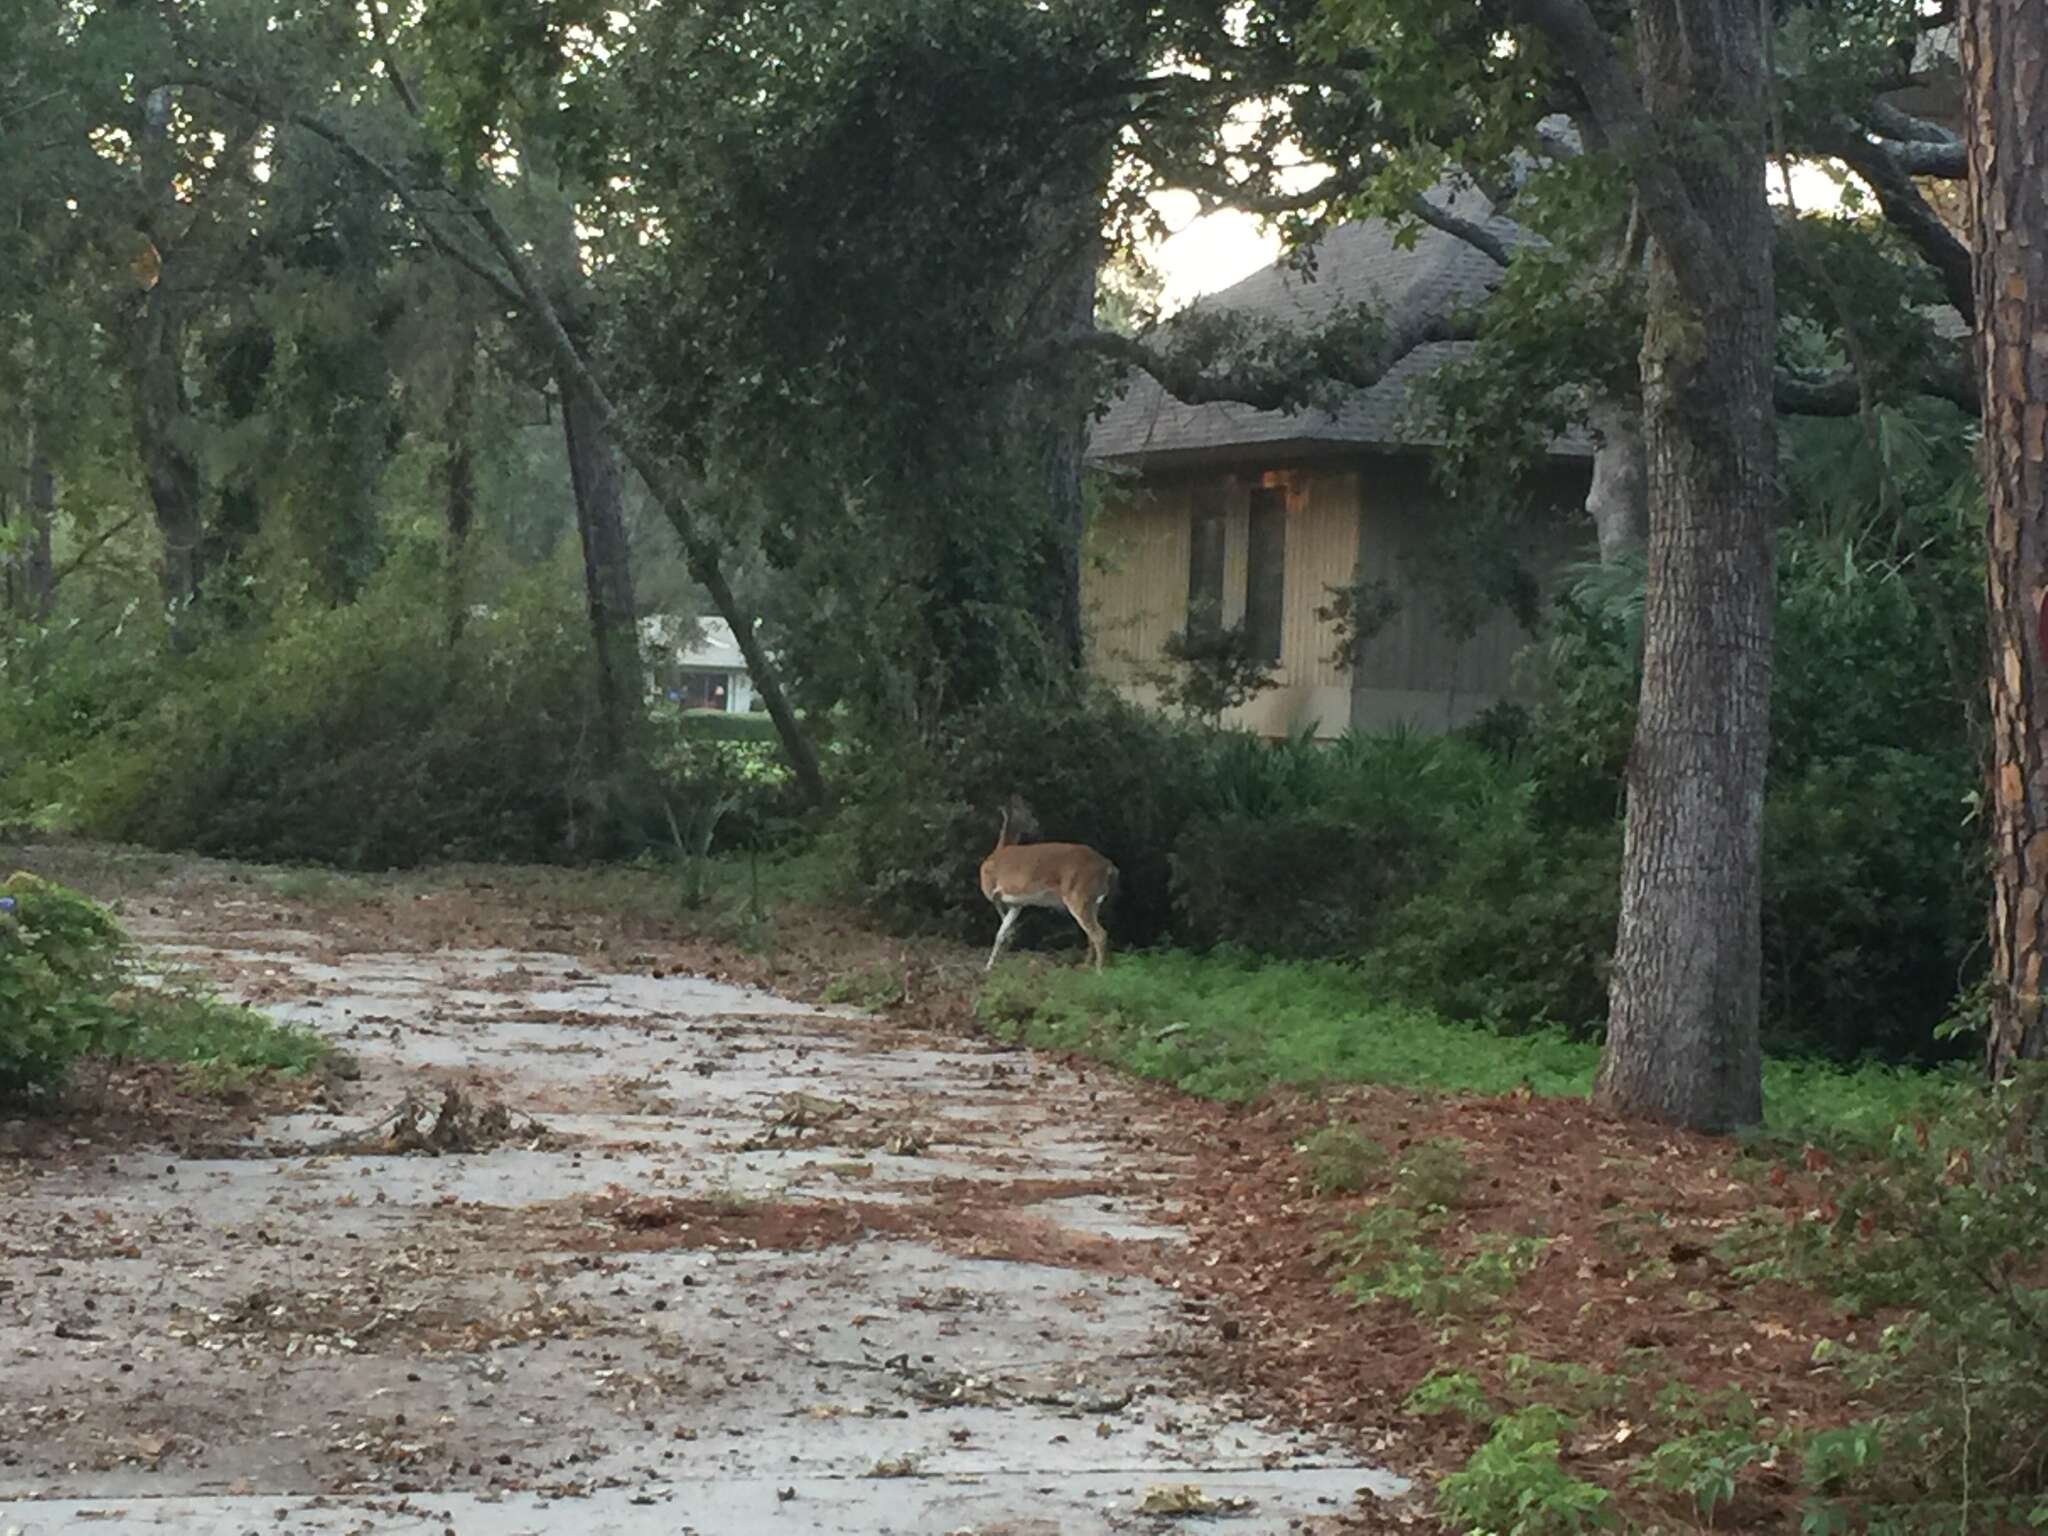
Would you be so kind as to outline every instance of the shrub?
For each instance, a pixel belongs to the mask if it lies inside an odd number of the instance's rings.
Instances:
[[[1968,726],[1955,671],[1957,617],[1974,601],[1965,523],[1954,521],[1899,556],[1865,558],[1794,528],[1781,541],[1771,756],[1764,825],[1764,1044],[1770,1051],[1925,1063],[1960,1049],[1936,1042],[1932,1029],[1980,962],[1980,841],[1965,812],[1974,787]],[[1389,922],[1381,959],[1398,986],[1449,1014],[1508,1027],[1539,1020],[1587,1030],[1601,1020],[1616,919],[1624,768],[1633,729],[1642,597],[1640,568],[1620,565],[1582,572],[1556,603],[1547,641],[1531,656],[1539,700],[1531,709],[1495,712],[1469,733],[1513,765],[1528,787],[1526,817],[1472,824],[1442,880]]]
[[[1444,1212],[1458,1205],[1476,1172],[1466,1154],[1466,1145],[1453,1138],[1434,1138],[1414,1144],[1404,1151],[1395,1170],[1395,1195],[1405,1204],[1426,1212]]]
[[[1437,1366],[1410,1391],[1403,1403],[1404,1411],[1421,1416],[1453,1415],[1481,1425],[1491,1424],[1498,1416],[1498,1411],[1487,1395],[1480,1380],[1468,1372]]]
[[[849,868],[875,910],[898,925],[992,937],[978,889],[978,865],[995,843],[1001,808],[1013,794],[1023,798],[1045,840],[1084,842],[1119,866],[1119,886],[1104,919],[1118,945],[1149,944],[1167,934],[1171,913],[1168,857],[1189,817],[1200,809],[1207,738],[1101,692],[1013,694],[952,718],[928,745],[873,744],[858,762],[839,833]]]
[[[1474,1452],[1462,1468],[1439,1482],[1438,1506],[1459,1530],[1490,1533],[1494,1536],[1544,1536],[1615,1528],[1618,1523],[1607,1491],[1563,1471],[1559,1446],[1573,1422],[1553,1408],[1537,1405],[1518,1410],[1498,1420],[1487,1443]]]
[[[656,712],[646,760],[608,768],[601,753],[586,619],[569,595],[517,588],[450,639],[437,585],[399,563],[351,605],[288,607],[267,621],[207,636],[187,655],[140,649],[127,658],[130,685],[114,687],[78,645],[42,658],[44,677],[66,705],[38,701],[43,685],[10,693],[5,706],[35,744],[25,752],[14,808],[95,835],[229,856],[363,868],[401,867],[442,858],[541,860],[611,855],[670,845],[664,809],[734,798],[721,824],[726,845],[770,840],[792,811],[785,779],[765,745]]]
[[[127,1026],[126,1018],[107,1001],[122,977],[124,940],[118,927],[105,911],[75,892],[25,873],[17,873],[0,885],[0,1097],[39,1092],[58,1086],[75,1059],[115,1047]]]
[[[1202,629],[1188,629],[1169,634],[1162,647],[1165,662],[1156,679],[1161,704],[1194,718],[1214,724],[1225,712],[1242,706],[1275,684],[1274,664],[1259,653],[1243,624]]]
[[[1543,1237],[1490,1235],[1479,1240],[1474,1252],[1462,1261],[1447,1260],[1440,1250],[1427,1244],[1421,1235],[1426,1229],[1409,1209],[1388,1205],[1363,1214],[1350,1229],[1333,1235],[1326,1250],[1343,1269],[1334,1289],[1360,1306],[1380,1301],[1398,1301],[1428,1319],[1451,1319],[1497,1305],[1523,1275],[1539,1263],[1550,1243]]]
[[[1366,828],[1322,816],[1267,820],[1231,816],[1194,822],[1178,839],[1171,858],[1171,888],[1181,937],[1200,948],[1228,944],[1286,958],[1331,958],[1357,955],[1369,946],[1385,913],[1418,882],[1424,850],[1414,829],[1395,827]]]
[[[1765,1046],[1778,1051],[1812,1051],[1845,1060],[1871,1054],[1893,1062],[1933,1061],[1957,1052],[1935,1040],[1930,1027],[1948,1011],[1981,937],[1981,857],[1974,836],[1967,842],[1962,792],[1969,775],[1954,756],[1883,746],[1813,762],[1781,775],[1766,801],[1763,911]]]
[[[1388,1154],[1380,1144],[1365,1136],[1352,1125],[1332,1123],[1323,1127],[1305,1139],[1298,1149],[1309,1169],[1311,1186],[1318,1194],[1356,1194],[1383,1171],[1388,1161]]]
[[[1356,957],[1370,948],[1392,911],[1437,881],[1467,842],[1520,815],[1526,790],[1513,770],[1467,741],[1394,732],[1375,735],[1352,733],[1326,745],[1304,736],[1273,744],[1238,736],[1221,741],[1207,764],[1205,788],[1218,813],[1192,820],[1173,852],[1178,937],[1200,947],[1228,944],[1289,958]]]
[[[1485,1023],[1509,1033],[1556,1025],[1583,1039],[1605,1025],[1607,976],[1618,912],[1620,845],[1619,826],[1547,831],[1525,820],[1486,828],[1459,847],[1442,877],[1389,916],[1373,964],[1401,993],[1454,1019]]]
[[[77,891],[19,872],[0,885],[0,1097],[43,1096],[60,1087],[73,1064],[90,1055],[182,1063],[228,1080],[265,1070],[299,1073],[328,1057],[330,1048],[311,1031],[276,1024],[259,1013],[227,1004],[184,985],[141,985],[129,978],[129,941],[107,911]]]
[[[1820,1364],[1842,1372],[1875,1413],[1870,1420],[1812,1437],[1805,1446],[1806,1475],[1818,1498],[1809,1528],[1963,1532],[2048,1524],[2048,1223],[2048,1069],[2036,1065],[1998,1094],[1981,1094],[1939,1122],[1899,1128],[1886,1160],[1829,1180],[1828,1220],[1800,1223],[1783,1238],[1788,1266],[1860,1310],[1894,1306],[1904,1312],[1864,1345],[1831,1345],[1816,1356]]]

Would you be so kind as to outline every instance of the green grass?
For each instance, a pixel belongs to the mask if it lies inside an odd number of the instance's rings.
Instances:
[[[1040,1046],[1082,1052],[1206,1097],[1243,1100],[1274,1086],[1377,1083],[1444,1092],[1496,1095],[1526,1085],[1543,1097],[1584,1097],[1592,1085],[1600,1047],[1550,1030],[1508,1035],[1445,1020],[1429,1010],[1391,1000],[1363,970],[1330,963],[1254,963],[1237,956],[1160,952],[1125,954],[1104,972],[1013,963],[999,970],[983,991],[978,1011],[995,1034]],[[1958,1076],[1871,1066],[1849,1069],[1809,1061],[1769,1060],[1765,1067],[1767,1133],[1866,1144],[1884,1140],[1896,1123],[1932,1112],[1961,1089]]]
[[[1204,1096],[1242,1100],[1278,1084],[1380,1083],[1481,1094],[1507,1093],[1524,1081],[1546,1095],[1584,1094],[1590,1086],[1598,1052],[1552,1031],[1500,1038],[1375,994],[1360,971],[1329,963],[1252,964],[1231,958],[1163,952],[1124,955],[1100,975],[1081,969],[1047,969],[1033,976],[1017,964],[1000,970],[983,992],[979,1011],[995,1032],[1045,1047],[1083,1051]]]
[[[806,849],[787,854],[761,854],[757,861],[745,853],[717,854],[701,860],[696,893],[687,892],[687,873],[676,861],[652,856],[642,862],[563,868],[532,866],[466,866],[448,873],[464,876],[478,875],[503,888],[532,884],[558,910],[674,918],[689,894],[697,895],[697,907],[714,914],[737,914],[752,904],[757,890],[761,906],[767,910],[784,903],[828,900],[836,891],[836,869],[823,854]],[[422,877],[430,883],[444,875],[436,870]]]
[[[187,990],[136,991],[126,1011],[132,1023],[121,1039],[121,1054],[131,1059],[185,1064],[232,1076],[249,1075],[267,1071],[296,1076],[319,1066],[333,1050],[317,1033],[277,1022],[260,1013]]]
[[[373,899],[378,893],[377,884],[372,878],[316,866],[304,866],[266,870],[250,875],[251,881],[279,899],[316,905],[360,902]]]

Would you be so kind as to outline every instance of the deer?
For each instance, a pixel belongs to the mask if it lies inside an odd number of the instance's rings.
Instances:
[[[1100,909],[1114,890],[1118,877],[1117,866],[1095,850],[1081,844],[1053,842],[1021,843],[1013,837],[1012,820],[1023,820],[1022,809],[1014,799],[1004,810],[996,845],[979,867],[982,894],[1003,913],[985,971],[991,971],[1009,941],[1020,912],[1027,907],[1066,908],[1088,940],[1096,971],[1104,969],[1108,937],[1100,921]]]

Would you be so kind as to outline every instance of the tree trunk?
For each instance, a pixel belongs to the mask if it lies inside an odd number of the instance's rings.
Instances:
[[[162,545],[160,580],[163,599],[174,615],[195,603],[203,578],[202,472],[191,447],[190,406],[183,371],[183,322],[161,281],[143,300],[143,311],[131,343],[132,420],[137,447]]]
[[[451,645],[460,639],[467,620],[469,537],[475,514],[474,425],[477,370],[475,324],[466,317],[460,325],[446,421],[445,452],[442,471],[446,529],[447,609],[448,638]]]
[[[1616,1112],[1717,1132],[1760,1121],[1760,848],[1768,731],[1776,458],[1771,367],[1775,326],[1771,223],[1763,179],[1765,102],[1759,11],[1753,0],[1638,0],[1638,37],[1646,105],[1652,122],[1716,124],[1663,153],[1711,251],[1675,251],[1667,239],[1680,220],[1653,223],[1649,307],[1642,358],[1649,506],[1644,655],[1638,724],[1629,765],[1624,861],[1609,1031],[1595,1099]]]
[[[1585,507],[1595,526],[1600,562],[1611,565],[1644,548],[1648,519],[1647,465],[1639,411],[1636,405],[1602,399],[1589,412],[1598,440]]]
[[[558,374],[565,436],[584,563],[587,609],[598,668],[599,698],[607,760],[615,765],[625,762],[638,739],[644,701],[629,547],[624,523],[622,479],[601,402],[593,401],[580,380]]]
[[[21,515],[15,541],[0,540],[0,613],[34,622],[46,622],[53,610],[55,581],[52,548],[56,480],[45,434],[33,408],[23,411],[24,428],[21,465],[0,488],[0,533],[5,533],[13,519],[9,506],[19,494]],[[4,546],[16,542],[11,553]]]
[[[1077,671],[1085,659],[1080,573],[1080,552],[1085,529],[1084,464],[1089,418],[1085,404],[1063,398],[1057,380],[1045,405],[1045,461],[1048,526],[1042,617],[1060,659]],[[1054,334],[1080,334],[1092,328],[1099,277],[1100,242],[1088,238],[1068,257],[1049,300],[1050,322]],[[1091,216],[1098,204],[1090,203]]]
[[[606,403],[595,395],[587,370],[566,369],[558,356],[553,370],[562,404],[564,433],[584,566],[587,609],[597,667],[602,734],[608,763],[621,765],[640,738],[645,709],[629,545],[624,522],[623,485]],[[581,344],[588,327],[587,298],[572,198],[566,190],[548,196],[538,210],[544,222],[546,275],[552,309],[567,332]]]
[[[1991,1014],[1986,1063],[1993,1081],[2007,1077],[2019,1061],[2048,1058],[2048,1023],[2040,993],[2048,944],[2048,679],[2048,359],[2039,344],[2048,331],[2048,15],[2039,0],[1965,0],[1960,27],[1975,260],[1977,347],[1984,415],[1982,448],[1986,489],[1992,745],[1989,797],[1992,843]]]
[[[705,586],[717,610],[728,622],[751,674],[752,684],[771,719],[805,800],[813,806],[825,806],[829,798],[817,752],[780,684],[778,672],[761,645],[751,615],[740,606],[723,572],[717,549],[702,536],[694,520],[690,485],[670,472],[667,463],[647,450],[638,436],[627,432],[621,436],[626,454],[676,530],[692,577]],[[538,270],[482,196],[475,195],[468,208],[480,232],[500,258],[530,310],[558,376],[572,377],[608,428],[616,422],[616,412],[562,320]]]
[[[54,608],[55,575],[52,550],[55,509],[55,474],[45,431],[31,418],[25,489],[26,542],[21,555],[21,577],[17,611],[23,616],[40,623],[49,620]]]
[[[160,85],[142,94],[137,104],[140,129],[140,226],[156,247],[157,259],[129,345],[133,427],[144,476],[162,541],[161,591],[171,615],[171,637],[176,644],[182,627],[178,616],[195,602],[204,577],[202,477],[195,451],[184,367],[184,317],[177,293],[167,228],[174,195],[169,129],[173,107],[171,89]]]

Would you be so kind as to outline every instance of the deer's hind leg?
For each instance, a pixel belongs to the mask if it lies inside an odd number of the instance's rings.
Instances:
[[[992,971],[993,967],[1008,941],[1021,911],[1020,907],[1012,905],[1005,907],[999,929],[986,966],[984,971]]]
[[[1082,895],[1065,898],[1065,905],[1089,942],[1094,967],[1098,972],[1102,970],[1106,961],[1107,935],[1099,919],[1099,911],[1103,898],[1099,895],[1091,896]]]

